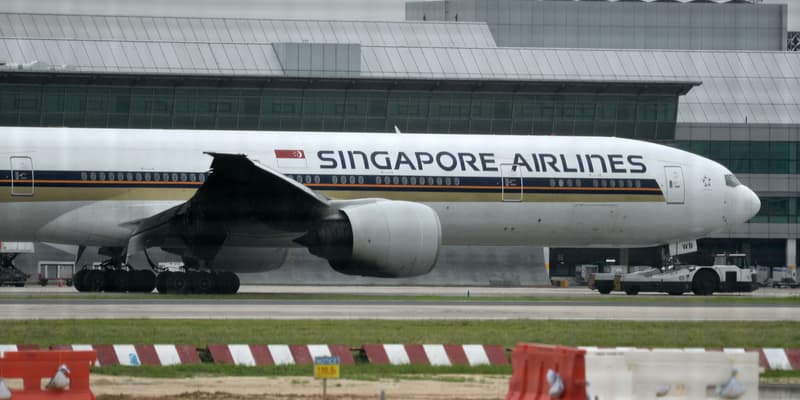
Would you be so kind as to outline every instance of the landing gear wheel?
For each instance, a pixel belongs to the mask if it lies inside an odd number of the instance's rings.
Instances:
[[[712,295],[717,289],[719,285],[719,278],[716,273],[710,270],[703,270],[696,273],[692,282],[692,290],[696,296],[705,296]]]
[[[186,273],[179,272],[171,274],[168,280],[167,288],[169,293],[183,294],[189,292],[191,288]]]
[[[156,287],[156,278],[155,274],[151,271],[147,270],[138,270],[131,272],[133,273],[133,277],[132,281],[135,282],[130,290],[134,292],[149,293],[153,291]]]
[[[105,271],[99,270],[93,270],[89,271],[85,278],[84,284],[87,291],[92,292],[102,292],[105,288],[106,282]]]
[[[222,272],[217,275],[217,293],[222,294],[233,294],[237,293],[240,286],[240,282],[238,276],[231,272]]]
[[[84,285],[84,279],[89,270],[83,269],[82,269],[73,275],[74,286],[78,292],[84,292],[86,291],[86,287]]]
[[[156,283],[156,287],[157,291],[161,294],[165,294],[168,292],[167,288],[168,288],[167,284],[171,277],[172,272],[166,271],[161,273],[157,276]]]
[[[189,280],[194,293],[203,294],[208,294],[213,293],[215,287],[215,283],[214,276],[207,272],[189,272]]]
[[[130,290],[132,277],[130,272],[126,271],[118,270],[120,271],[114,271],[110,273],[112,282],[112,287],[114,292],[126,292]]]

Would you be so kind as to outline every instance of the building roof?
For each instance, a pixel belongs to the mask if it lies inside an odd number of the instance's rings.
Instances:
[[[368,78],[453,80],[607,82],[677,84],[702,83],[679,100],[678,122],[800,124],[800,52],[682,51],[582,49],[499,48],[482,34],[489,32],[484,24],[427,22],[409,23],[381,23],[179,18],[65,16],[0,14],[0,63],[7,62],[4,68],[37,71],[50,70],[101,73],[147,73],[158,74]],[[333,33],[335,26],[353,31],[340,41]],[[100,28],[101,22],[130,27],[123,29]],[[271,25],[273,30],[256,37],[258,29]],[[469,45],[457,45],[460,36]],[[409,27],[426,31],[408,33]],[[311,37],[311,42],[297,41],[306,36]],[[200,37],[201,26],[209,28]]]
[[[277,42],[354,43],[365,45],[486,47],[495,47],[495,42],[486,22],[454,23],[447,22],[395,21],[370,22],[364,21],[284,20],[210,18],[144,17],[81,15],[60,15],[0,13],[0,36],[8,38],[92,40],[144,42],[205,43],[234,44],[267,44]]]

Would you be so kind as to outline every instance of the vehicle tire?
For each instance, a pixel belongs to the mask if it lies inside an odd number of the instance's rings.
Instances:
[[[25,283],[23,282],[19,283],[15,283],[15,287],[20,287],[20,288],[25,286]]]
[[[670,291],[666,293],[671,296],[680,296],[684,293],[681,291]]]
[[[68,287],[72,287],[73,285],[73,280],[71,279],[67,279],[65,282],[65,283]]]
[[[597,289],[599,293],[605,295],[610,294],[613,288],[613,286],[606,284],[600,284],[602,285],[598,285]]]
[[[639,291],[639,288],[637,287],[633,287],[626,289],[625,292],[628,295],[638,295]]]
[[[707,269],[706,270],[702,270],[696,273],[692,281],[692,290],[695,295],[702,296],[712,295],[719,287],[719,278],[715,272]]]
[[[101,292],[105,290],[106,280],[105,271],[99,270],[93,270],[89,271],[85,278],[85,287],[87,291],[92,292]]]
[[[39,281],[40,286],[44,287],[48,285],[48,280],[44,278],[40,278]]]

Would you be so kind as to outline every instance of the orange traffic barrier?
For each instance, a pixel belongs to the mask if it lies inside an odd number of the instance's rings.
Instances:
[[[6,352],[0,360],[0,378],[11,379],[23,379],[23,390],[12,389],[12,400],[40,399],[81,400],[95,400],[94,396],[90,389],[89,380],[90,369],[97,357],[96,351],[29,351]],[[57,372],[63,363],[69,368],[69,386],[62,390],[52,390],[45,389],[45,385]]]
[[[512,366],[513,370],[505,400],[548,400],[552,398],[567,400],[586,400],[586,390],[585,350],[570,347],[530,344],[521,343],[517,345],[512,354]],[[556,373],[563,386],[559,396],[555,397],[550,396],[551,385],[548,381],[548,369]]]

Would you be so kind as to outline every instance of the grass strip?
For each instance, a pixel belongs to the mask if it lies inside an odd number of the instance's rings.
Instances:
[[[360,320],[169,320],[134,319],[103,320],[39,320],[3,321],[0,331],[0,343],[49,345],[58,344],[149,344],[167,343],[196,345],[246,343],[253,344],[343,344],[355,347],[370,343],[417,343],[498,344],[509,348],[520,342],[529,342],[610,347],[618,346],[671,348],[676,347],[704,347],[708,348],[739,347],[757,348],[764,347],[800,348],[800,321],[759,322],[749,321],[711,321],[689,322],[510,320],[494,321],[456,320],[412,320],[406,321]],[[730,312],[723,308],[718,312]]]

